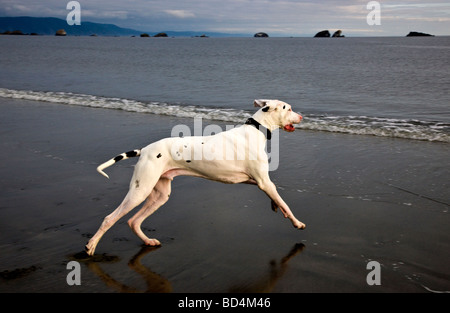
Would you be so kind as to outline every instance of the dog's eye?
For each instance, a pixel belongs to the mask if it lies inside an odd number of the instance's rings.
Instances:
[[[283,109],[285,109],[285,105],[284,104]]]

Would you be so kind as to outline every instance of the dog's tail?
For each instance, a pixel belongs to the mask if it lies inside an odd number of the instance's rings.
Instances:
[[[140,156],[141,150],[137,149],[138,150],[135,150],[120,154],[106,162],[102,164],[97,167],[97,170],[99,173],[107,178],[109,178],[109,176],[104,172],[102,171],[106,168],[114,164],[119,161],[124,160],[129,158],[134,157]]]

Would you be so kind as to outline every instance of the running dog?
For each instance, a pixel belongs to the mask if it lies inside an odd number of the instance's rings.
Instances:
[[[106,231],[115,224],[118,220],[144,201],[142,208],[132,217],[128,220],[128,224],[133,231],[148,246],[159,246],[160,242],[156,239],[151,239],[146,236],[141,229],[142,222],[164,204],[168,201],[171,191],[171,183],[174,177],[182,175],[199,177],[224,183],[244,183],[257,185],[271,200],[273,211],[280,209],[284,216],[290,220],[295,228],[304,229],[305,225],[296,218],[288,206],[279,195],[274,184],[269,177],[269,162],[265,148],[266,140],[270,140],[272,131],[279,128],[292,133],[295,129],[294,124],[301,123],[302,115],[293,112],[290,105],[278,100],[255,100],[254,105],[260,108],[244,125],[210,136],[174,137],[166,138],[151,144],[139,150],[135,150],[121,154],[97,167],[97,171],[109,179],[103,170],[119,161],[134,157],[140,157],[135,167],[128,192],[121,204],[110,215],[106,216],[96,234],[90,239],[85,248],[88,255],[93,255],[99,241]]]

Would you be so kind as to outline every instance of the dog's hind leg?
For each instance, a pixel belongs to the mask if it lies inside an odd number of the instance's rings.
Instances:
[[[96,233],[89,241],[86,245],[85,249],[88,255],[93,255],[97,245],[101,238],[106,232],[110,228],[121,218],[145,200],[145,196],[137,197],[135,195],[133,196],[134,193],[129,192],[125,198],[119,206],[112,213],[105,217],[101,225]]]
[[[137,165],[131,182],[129,191],[120,205],[109,215],[105,217],[100,227],[94,236],[90,239],[85,248],[88,255],[93,255],[97,245],[101,238],[109,228],[110,228],[122,217],[144,201],[150,194],[157,182],[158,178],[152,177],[149,179],[144,179],[139,173],[138,165]],[[138,183],[141,177],[142,182]]]
[[[152,246],[157,246],[161,243],[156,239],[151,239],[146,236],[143,232],[141,228],[142,222],[152,214],[160,207],[167,202],[170,196],[171,190],[171,179],[167,178],[160,178],[156,184],[153,190],[147,199],[141,210],[136,213],[133,217],[128,220],[128,224],[135,234],[147,245]]]

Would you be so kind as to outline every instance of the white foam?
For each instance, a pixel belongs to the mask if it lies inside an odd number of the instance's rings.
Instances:
[[[297,127],[302,129],[334,132],[345,133],[357,135],[368,135],[430,141],[445,142],[450,142],[450,124],[439,122],[434,122],[424,121],[387,118],[360,116],[335,116],[312,115],[304,117],[304,121]]]
[[[252,115],[252,111],[248,111],[228,108],[204,107],[191,105],[180,105],[161,102],[144,102],[136,100],[60,92],[51,92],[20,90],[15,90],[0,88],[0,97],[16,99],[20,99],[89,107],[122,110],[133,112],[191,118],[195,117],[210,120],[214,120],[238,124],[243,122]],[[303,122],[295,127],[299,129],[344,133],[356,135],[368,135],[440,142],[450,142],[450,124],[441,122],[400,119],[362,116],[346,116],[326,115],[304,114]]]

